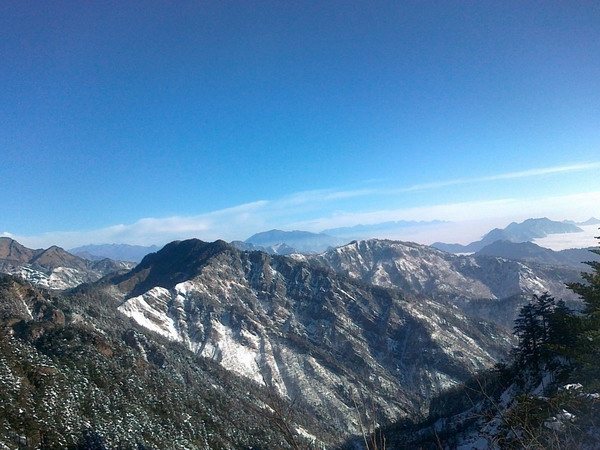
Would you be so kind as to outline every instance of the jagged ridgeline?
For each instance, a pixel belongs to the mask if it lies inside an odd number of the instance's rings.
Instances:
[[[377,240],[354,242],[317,256],[279,256],[257,251],[242,251],[222,241],[208,243],[193,239],[174,242],[145,257],[139,265],[67,291],[47,291],[14,277],[2,278],[1,302],[2,348],[0,363],[2,390],[0,441],[7,447],[139,448],[334,448],[372,428],[402,420],[415,420],[428,414],[431,399],[445,389],[456,387],[505,358],[515,339],[502,324],[516,315],[525,295],[536,293],[541,286],[560,294],[563,281],[577,281],[576,272],[484,256],[457,256],[416,244]],[[505,308],[509,311],[495,324],[484,319]],[[29,250],[11,244],[10,259]],[[32,255],[26,254],[22,263],[32,267]],[[54,272],[69,261],[55,263]]]

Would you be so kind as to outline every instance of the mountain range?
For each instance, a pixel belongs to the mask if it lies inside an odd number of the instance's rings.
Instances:
[[[459,385],[505,359],[514,342],[511,326],[522,305],[532,296],[548,292],[580,310],[581,302],[563,283],[580,281],[579,268],[539,263],[535,258],[516,260],[493,254],[512,247],[499,243],[476,255],[456,255],[415,243],[373,239],[352,242],[315,254],[270,254],[253,248],[283,238],[313,239],[297,231],[292,235],[275,231],[244,243],[246,250],[220,240],[210,243],[194,239],[173,242],[145,256],[137,266],[109,260],[89,262],[54,246],[45,250],[31,250],[7,238],[0,239],[0,271],[23,277],[0,276],[0,401],[0,442],[8,447],[63,446],[70,441],[80,448],[166,448],[176,440],[181,448],[334,448],[371,427],[424,417],[430,413],[430,403],[440,392]],[[46,288],[71,290],[50,293]]]
[[[101,245],[91,244],[70,249],[68,251],[73,254],[82,258],[92,260],[96,260],[108,258],[113,260],[133,262],[140,262],[143,257],[149,253],[158,251],[161,248],[155,245],[149,246],[144,246],[124,244],[99,244]]]
[[[426,296],[441,301],[450,302],[465,313],[487,319],[510,330],[520,308],[531,296],[548,292],[552,295],[564,299],[577,309],[579,303],[576,296],[565,287],[565,283],[580,280],[578,270],[566,267],[557,267],[516,261],[488,255],[454,255],[431,247],[413,243],[373,239],[354,242],[318,255],[293,255],[296,259],[309,260],[342,274],[380,286]]]
[[[113,260],[107,258],[91,261],[78,257],[56,246],[52,246],[47,249],[30,249],[7,237],[0,237],[0,272],[17,275],[38,285],[54,289],[64,289],[74,287],[82,283],[95,281],[107,274],[115,271],[129,269],[133,266],[132,264]]]
[[[241,250],[248,251],[258,250],[271,254],[287,255],[295,253],[315,254],[343,245],[353,240],[362,240],[385,234],[404,230],[434,226],[448,222],[435,220],[431,221],[391,221],[372,224],[328,229],[318,233],[303,231],[285,231],[275,229],[254,234],[244,241],[232,241],[231,244]],[[547,219],[529,219],[519,224],[513,223],[503,229],[493,229],[479,241],[466,245],[437,242],[431,245],[437,248],[453,253],[472,253],[499,240],[505,240],[511,242],[528,242],[550,234],[581,231],[580,226],[600,224],[600,220],[592,218],[584,222],[565,221],[558,222]],[[67,251],[81,258],[94,261],[107,258],[119,261],[140,262],[143,257],[160,249],[157,245],[146,246],[122,244],[91,244],[70,249]]]
[[[328,235],[323,233],[315,233],[304,231],[285,231],[275,229],[258,233],[253,235],[244,241],[247,244],[251,244],[260,248],[267,249],[268,253],[283,254],[288,253],[287,249],[291,248],[300,253],[318,253],[326,250],[329,248],[336,247],[347,242],[346,239]],[[286,250],[282,252],[278,249],[283,245]]]
[[[302,402],[303,407],[318,417],[325,417],[352,433],[360,432],[353,403],[356,399],[369,400],[383,423],[423,410],[432,394],[443,387],[452,385],[477,370],[488,366],[504,355],[510,343],[510,335],[494,325],[468,319],[450,306],[428,298],[374,286],[336,273],[320,266],[286,257],[258,252],[243,252],[222,241],[207,243],[195,240],[170,243],[160,251],[146,257],[133,271],[110,278],[110,293],[123,301],[118,309],[139,324],[189,348],[194,353],[217,361],[226,369],[273,387],[279,395]]]
[[[371,224],[362,224],[346,227],[340,227],[323,230],[321,233],[339,237],[349,238],[353,240],[362,239],[369,239],[381,234],[383,232],[388,233],[392,233],[405,230],[411,228],[420,228],[449,223],[449,222],[440,220],[424,221],[410,221],[402,220],[400,221],[390,221]]]
[[[484,247],[497,241],[522,242],[529,242],[535,239],[544,237],[550,234],[573,233],[584,231],[574,223],[566,221],[560,222],[551,220],[547,218],[537,218],[535,219],[528,219],[520,223],[513,222],[503,229],[495,228],[483,236],[481,240],[472,242],[468,245],[454,244],[449,244],[441,242],[434,242],[432,246],[445,251],[453,253],[470,253],[479,251]],[[595,220],[593,217],[586,224]]]

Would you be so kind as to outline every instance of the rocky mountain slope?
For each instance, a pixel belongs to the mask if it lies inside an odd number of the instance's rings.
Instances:
[[[372,427],[428,415],[430,400],[446,388],[456,386],[504,358],[513,341],[509,331],[465,313],[484,301],[504,311],[512,299],[548,290],[560,293],[562,278],[569,279],[577,272],[483,256],[457,256],[417,244],[376,240],[355,242],[319,255],[283,256],[240,250],[222,241],[208,243],[193,239],[174,242],[147,256],[132,270],[116,272],[96,282],[56,295],[9,276],[0,277],[0,441],[8,448],[44,446],[178,448],[289,448],[332,447]],[[33,250],[5,240],[1,254],[4,263],[16,267],[68,267],[83,271],[89,263],[59,249]]]
[[[486,255],[461,256],[450,254],[434,248],[414,243],[374,239],[350,243],[319,255],[293,255],[298,260],[318,264],[336,272],[383,287],[400,289],[405,292],[424,295],[440,301],[449,301],[470,313],[475,313],[510,328],[521,305],[533,294],[548,292],[557,297],[577,303],[577,297],[565,287],[565,283],[579,280],[579,270],[514,261]]]
[[[216,361],[224,368],[271,388],[283,397],[295,402],[320,420],[335,424],[342,434],[360,433],[363,415],[369,416],[369,422],[380,423],[426,411],[428,399],[441,389],[458,383],[474,372],[493,364],[505,354],[511,340],[510,335],[484,321],[469,319],[454,307],[430,299],[376,286],[341,275],[306,262],[259,252],[243,252],[222,241],[211,243],[189,240],[169,244],[157,253],[148,255],[133,271],[104,280],[104,291],[120,302],[119,310],[138,324],[188,348],[196,354]]]
[[[134,264],[106,259],[91,261],[75,256],[59,247],[53,246],[47,249],[30,249],[9,238],[0,237],[0,272],[19,276],[37,285],[53,289],[65,289],[74,287],[86,282],[96,281],[106,274],[120,270],[130,269]]]
[[[309,256],[295,255],[294,258],[319,264],[336,272],[383,287],[399,288],[406,291],[442,299],[461,299],[470,300],[484,298],[501,299],[520,294],[540,294],[546,290],[557,297],[574,298],[574,294],[564,286],[564,282],[577,280],[579,271],[532,264],[527,264],[498,257],[482,255],[458,256],[416,243],[373,239],[364,241],[355,241],[319,255]]]
[[[432,400],[428,419],[417,424],[405,421],[380,430],[368,437],[365,441],[384,442],[391,448],[404,449],[424,448],[485,449],[519,448],[534,449],[567,449],[594,450],[600,448],[600,361],[598,357],[600,350],[600,263],[592,261],[583,277],[583,282],[570,284],[569,288],[580,295],[584,308],[578,312],[567,309],[564,303],[546,295],[535,297],[521,309],[515,328],[518,340],[509,360],[490,371],[481,372],[463,385],[447,391]],[[592,252],[600,255],[600,249],[596,248]],[[348,446],[356,449],[351,440]]]
[[[332,426],[318,422],[297,405],[292,409],[290,404],[256,383],[225,370],[209,359],[197,357],[181,346],[144,331],[118,312],[114,300],[89,285],[63,295],[56,295],[15,277],[0,274],[0,449],[59,448],[86,449],[122,448],[157,449],[320,448],[334,444],[341,438]]]

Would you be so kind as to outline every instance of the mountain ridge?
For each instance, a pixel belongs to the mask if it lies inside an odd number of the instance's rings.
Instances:
[[[545,217],[543,218],[527,219],[520,223],[513,222],[508,225],[504,229],[496,228],[487,233],[478,241],[472,242],[466,245],[458,244],[451,244],[440,242],[435,242],[430,246],[452,253],[470,253],[479,251],[484,247],[499,240],[503,241],[518,242],[529,242],[537,238],[543,238],[550,234],[571,233],[583,232],[583,230],[573,223],[553,221]]]
[[[108,258],[114,260],[123,261],[140,262],[146,254],[158,251],[161,247],[155,245],[147,246],[124,244],[91,244],[69,249],[68,251],[73,254],[82,258],[92,260]]]
[[[91,261],[76,256],[57,246],[52,246],[46,249],[30,249],[7,237],[0,237],[0,272],[19,276],[37,285],[57,290],[72,288],[82,283],[95,281],[112,272],[132,268],[131,264],[111,260],[106,258],[101,260]]]
[[[345,239],[321,233],[316,233],[305,231],[296,230],[292,231],[286,231],[275,229],[257,233],[248,238],[244,242],[248,244],[252,244],[264,247],[271,247],[283,244],[295,249],[299,252],[307,252],[311,253],[324,251],[328,248],[337,246],[347,242]]]
[[[417,297],[349,278],[322,267],[288,257],[255,252],[243,252],[222,241],[208,243],[196,240],[170,243],[158,252],[148,256],[128,274],[105,278],[103,283],[120,303],[119,310],[142,326],[186,346],[196,354],[214,359],[226,368],[261,383],[267,382],[284,397],[302,399],[305,408],[320,416],[325,416],[344,424],[343,429],[360,432],[353,405],[353,395],[371,399],[383,422],[411,414],[426,407],[428,398],[444,386],[454,384],[479,368],[488,367],[504,354],[511,340],[510,335],[493,325],[466,317],[455,308],[424,297]]]

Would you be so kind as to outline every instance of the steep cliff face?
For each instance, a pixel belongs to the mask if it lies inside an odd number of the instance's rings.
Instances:
[[[508,349],[510,336],[489,324],[468,319],[455,308],[424,297],[406,296],[398,291],[374,286],[294,259],[257,252],[242,252],[220,241],[210,244],[195,240],[171,243],[158,253],[146,257],[135,270],[112,280],[123,302],[118,309],[141,325],[175,341],[182,342],[195,353],[217,360],[223,367],[271,387],[284,396],[302,403],[315,414],[349,432],[358,432],[360,427],[357,404],[369,404],[376,421],[385,422],[406,415],[425,411],[428,399],[441,389],[461,381],[475,371],[492,365]]]

